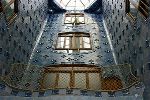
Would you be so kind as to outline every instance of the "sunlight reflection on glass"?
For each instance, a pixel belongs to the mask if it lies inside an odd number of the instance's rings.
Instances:
[[[87,8],[97,0],[55,0],[56,3],[60,5],[63,9],[70,10],[83,10]]]

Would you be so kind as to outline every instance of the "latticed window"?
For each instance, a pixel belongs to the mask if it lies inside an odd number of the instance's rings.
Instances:
[[[8,25],[9,24],[14,20],[17,15],[18,11],[18,0],[2,0],[1,3],[1,9],[3,12],[4,13],[5,13],[7,21],[8,21]]]
[[[79,25],[80,24],[85,24],[85,18],[83,13],[67,13],[66,15],[65,13],[65,18],[64,23],[67,24]]]
[[[140,12],[144,17],[146,20],[149,16],[149,11],[150,3],[149,5],[148,0],[140,0],[139,4],[139,8],[138,8]]]
[[[136,20],[136,18],[139,11],[141,15],[146,19],[148,18],[149,14],[148,7],[149,9],[149,4],[147,0],[126,0],[126,14],[131,18],[134,20]]]
[[[67,32],[65,33],[59,33],[58,36],[56,48],[56,50],[66,50],[70,53],[75,51],[76,52],[87,50],[91,50],[92,49],[91,46],[91,42],[90,35],[89,33],[77,32]]]

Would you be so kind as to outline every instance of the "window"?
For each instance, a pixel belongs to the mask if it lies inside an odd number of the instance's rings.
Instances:
[[[55,49],[58,50],[62,50],[62,52],[70,53],[75,52],[85,52],[92,49],[91,46],[91,42],[90,35],[89,33],[77,32],[67,32],[65,33],[59,33],[58,36],[56,47]]]
[[[138,8],[140,12],[144,17],[146,20],[148,18],[149,14],[149,5],[147,0],[140,0],[139,4],[139,8]]]
[[[54,0],[56,4],[57,4],[63,8],[63,9],[70,10],[83,10],[87,8],[95,2],[97,0]]]
[[[85,18],[83,13],[69,13],[65,14],[64,24],[70,24],[74,25],[85,24]]]
[[[126,14],[134,21],[135,21],[137,16],[138,12],[140,12],[142,16],[146,19],[148,18],[149,14],[149,5],[147,0],[126,0]]]
[[[8,22],[9,25],[16,17],[18,12],[18,0],[2,0],[2,8],[4,9],[2,9],[6,16],[6,18]]]
[[[134,22],[136,20],[137,12],[138,14],[138,9],[137,9],[139,4],[139,0],[126,0],[126,7],[125,11],[126,9],[126,13]]]

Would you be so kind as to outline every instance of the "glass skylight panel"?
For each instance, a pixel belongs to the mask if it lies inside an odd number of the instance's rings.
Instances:
[[[83,10],[87,8],[95,2],[97,0],[55,0],[56,4],[59,4],[63,9],[70,10]]]

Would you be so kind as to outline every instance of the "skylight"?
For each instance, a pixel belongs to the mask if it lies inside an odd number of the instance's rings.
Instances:
[[[63,8],[63,9],[70,10],[83,10],[87,8],[97,0],[55,0],[56,4],[57,4]]]

